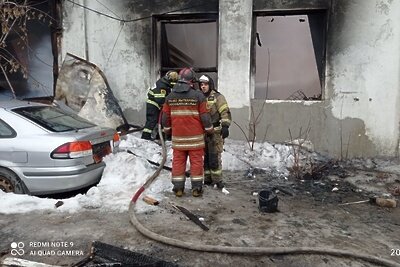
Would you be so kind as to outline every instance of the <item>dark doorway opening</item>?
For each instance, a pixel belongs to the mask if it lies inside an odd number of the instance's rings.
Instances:
[[[158,59],[160,63],[160,76],[170,70],[179,70],[185,67],[192,67],[196,72],[198,76],[205,73],[211,76],[216,83],[217,77],[218,47],[218,29],[217,16],[210,14],[206,15],[199,15],[185,16],[177,18],[175,17],[163,18],[159,20],[160,26],[160,40],[159,44],[160,58]]]

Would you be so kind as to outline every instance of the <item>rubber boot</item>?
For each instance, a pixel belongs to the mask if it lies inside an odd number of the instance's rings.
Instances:
[[[180,188],[174,188],[173,191],[174,192],[176,197],[182,197],[184,193],[184,189]]]
[[[217,188],[220,190],[222,190],[224,187],[224,183],[221,181],[220,181],[216,183]]]
[[[212,181],[211,177],[205,177],[204,180],[204,185],[212,185]]]
[[[143,132],[141,138],[142,139],[148,140],[152,140],[151,133],[145,132]]]
[[[202,195],[202,189],[200,188],[196,188],[192,190],[192,193],[193,197],[201,197]]]
[[[182,197],[183,195],[183,190],[178,190],[175,192],[175,196],[178,197]]]

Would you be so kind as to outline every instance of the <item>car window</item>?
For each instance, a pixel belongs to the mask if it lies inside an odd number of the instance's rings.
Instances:
[[[16,134],[14,130],[7,124],[4,121],[0,120],[0,138],[11,138],[16,136]]]
[[[95,126],[95,125],[73,113],[68,113],[58,108],[50,106],[35,106],[33,107],[26,107],[14,109],[12,111],[19,114],[32,121],[51,131],[56,132],[63,132],[72,130],[76,130]]]

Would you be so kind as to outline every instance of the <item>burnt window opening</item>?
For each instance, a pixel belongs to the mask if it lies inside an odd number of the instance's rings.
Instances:
[[[218,28],[216,15],[204,15],[199,18],[166,19],[160,20],[160,56],[159,60],[160,64],[160,69],[159,74],[163,75],[170,70],[179,70],[185,67],[191,67],[195,70],[198,77],[204,74],[208,74],[213,78],[215,83],[217,82],[218,41]]]
[[[254,99],[279,100],[322,100],[322,92],[324,85],[325,55],[326,14],[323,10],[318,12],[287,15],[277,14],[279,15],[257,15],[256,20],[256,27],[254,44],[255,60],[255,84]]]
[[[14,90],[17,98],[33,98],[50,97],[54,96],[55,81],[57,76],[58,64],[58,59],[57,37],[61,34],[60,27],[60,0],[55,1],[42,1],[39,3],[33,3],[28,4],[36,14],[26,20],[27,37],[26,39],[17,27],[12,27],[7,37],[3,51],[6,55],[10,56],[22,65],[25,66],[27,71],[25,75],[20,71],[12,72],[7,71],[7,76]],[[0,97],[7,97],[11,96],[11,89],[3,73],[0,70]],[[20,19],[15,21],[20,24]]]

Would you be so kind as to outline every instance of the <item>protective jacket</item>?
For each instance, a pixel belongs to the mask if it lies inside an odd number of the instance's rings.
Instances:
[[[164,76],[157,81],[154,87],[149,90],[147,95],[146,112],[146,122],[143,131],[142,135],[142,139],[148,139],[148,140],[152,139],[151,135],[158,121],[160,112],[165,101],[166,96],[170,94],[172,86],[175,84],[170,82],[166,76]]]
[[[179,80],[171,92],[167,97],[163,107],[162,120],[162,124],[166,132],[172,129],[172,148],[179,150],[191,150],[204,148],[204,131],[212,130],[213,127],[211,121],[210,114],[208,113],[206,100],[203,94],[199,91],[194,89],[188,84]]]
[[[169,82],[167,78],[165,76],[161,78],[156,82],[155,87],[151,88],[148,92],[147,98],[147,103],[151,104],[155,106],[160,110],[165,101],[166,96],[170,94],[173,84]]]
[[[213,128],[211,123],[211,119],[206,106],[206,100],[203,94],[199,91],[194,89],[190,86],[190,82],[178,81],[170,94],[169,94],[163,107],[161,124],[164,126],[164,132],[172,132],[173,163],[172,161],[172,182],[174,186],[173,191],[177,192],[184,189],[185,181],[185,173],[187,158],[189,156],[192,190],[201,191],[203,180],[203,160],[205,143],[204,138],[204,130],[212,132]]]
[[[214,89],[209,91],[211,92],[208,94],[207,98],[207,109],[208,107],[210,113],[213,126],[216,131],[220,130],[221,126],[225,126],[229,127],[231,123],[231,113],[226,100],[225,97]]]

